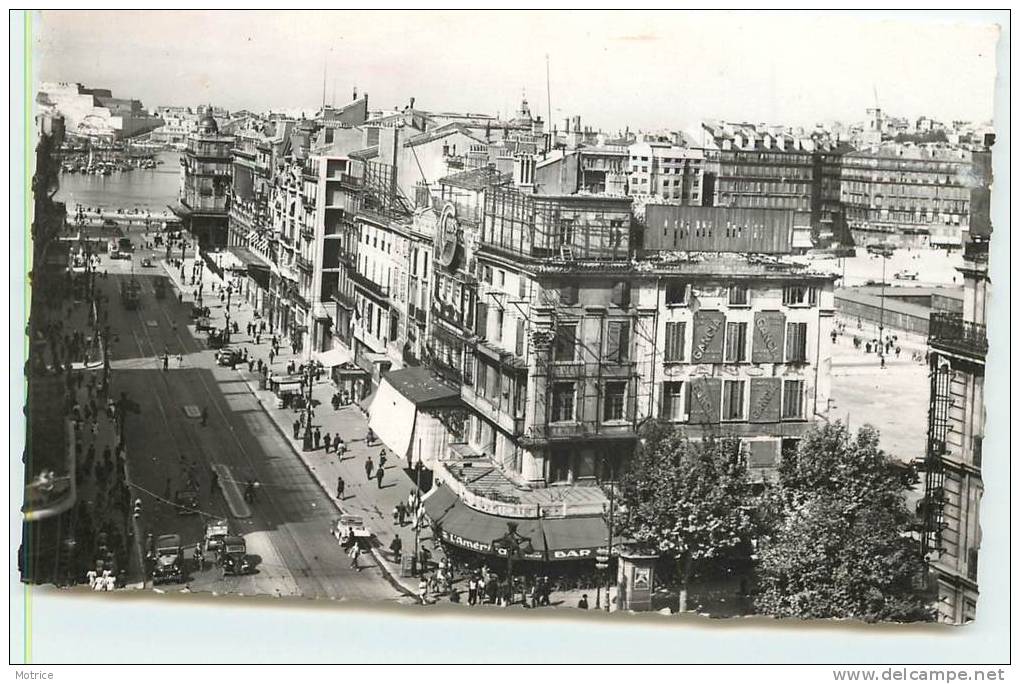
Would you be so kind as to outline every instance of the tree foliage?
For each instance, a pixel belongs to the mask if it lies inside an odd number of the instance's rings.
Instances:
[[[780,470],[779,497],[783,507],[776,530],[762,540],[756,606],[759,611],[779,616],[813,618],[851,618],[869,621],[914,621],[932,619],[924,592],[918,582],[926,570],[916,542],[907,535],[912,519],[902,499],[899,476],[878,444],[878,432],[866,426],[854,436],[839,422],[813,429],[801,443],[795,458],[784,462]]]
[[[752,520],[745,506],[749,489],[746,465],[733,440],[708,439],[697,442],[690,441],[682,431],[667,424],[651,423],[643,432],[642,442],[621,482],[620,501],[624,513],[621,533],[683,563],[683,576],[689,577],[692,563],[702,559],[717,557],[747,544],[752,531]]]

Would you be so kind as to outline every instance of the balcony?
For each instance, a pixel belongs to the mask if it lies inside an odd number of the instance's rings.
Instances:
[[[337,174],[331,175],[326,180],[338,182],[342,186],[354,190],[359,190],[362,185],[362,179],[352,175],[344,173]]]
[[[533,443],[540,443],[560,441],[587,440],[636,439],[637,434],[633,424],[628,421],[612,423],[574,422],[550,423],[542,425],[532,425],[523,441]]]
[[[480,415],[496,425],[503,431],[515,437],[521,437],[524,433],[524,417],[515,417],[501,410],[491,403],[488,398],[476,391],[476,388],[466,385],[461,386],[461,397],[465,404],[473,409]]]
[[[354,281],[355,285],[360,287],[364,290],[380,298],[387,299],[390,293],[388,286],[379,284],[367,278],[362,274],[356,271],[352,271],[347,275]]]
[[[313,266],[312,261],[302,255],[298,254],[294,257],[294,262],[297,268],[307,273],[313,272]]]
[[[301,225],[300,230],[300,234],[305,238],[312,241],[315,237],[314,229],[308,226]]]
[[[940,348],[979,360],[983,361],[987,353],[988,347],[986,327],[980,324],[963,320],[960,314],[932,312],[929,319],[928,341],[931,346]]]

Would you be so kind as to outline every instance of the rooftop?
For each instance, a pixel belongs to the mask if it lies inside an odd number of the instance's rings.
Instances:
[[[474,191],[478,191],[490,186],[509,184],[512,180],[512,174],[500,172],[493,167],[485,166],[448,175],[439,180],[440,184]]]

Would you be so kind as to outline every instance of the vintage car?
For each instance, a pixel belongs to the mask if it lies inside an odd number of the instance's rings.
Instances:
[[[356,542],[362,545],[368,544],[373,536],[372,532],[366,527],[362,517],[356,515],[344,514],[332,522],[330,532],[338,541],[345,548],[350,546],[352,542]]]
[[[153,267],[152,259],[148,257],[144,257],[141,262],[141,266],[145,268],[149,268]]]
[[[211,557],[217,557],[219,552],[223,545],[223,541],[229,534],[229,527],[227,519],[214,519],[206,525],[204,544],[205,548],[205,553]]]
[[[228,336],[226,331],[213,329],[208,331],[207,336],[207,342],[210,349],[221,349],[227,344]],[[229,365],[229,361],[227,364],[220,364],[223,365]],[[216,357],[219,358],[219,353]]]
[[[190,487],[176,491],[175,498],[176,511],[178,515],[190,515],[198,513],[199,503],[198,491]]]
[[[913,281],[918,279],[918,273],[915,271],[903,270],[896,273],[894,277],[899,280],[909,280]]]
[[[169,582],[177,583],[183,581],[181,539],[179,535],[174,534],[162,535],[156,540],[153,559],[153,568],[152,572],[154,584]]]
[[[224,347],[218,351],[216,357],[217,363],[221,366],[229,366],[236,363],[241,363],[242,357],[240,350],[232,347]]]
[[[219,561],[224,576],[247,574],[254,568],[246,555],[246,544],[244,538],[239,536],[224,536],[218,555]]]

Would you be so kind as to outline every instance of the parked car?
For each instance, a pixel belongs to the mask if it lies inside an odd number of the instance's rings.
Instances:
[[[146,257],[142,259],[141,264],[142,267],[149,268],[153,266],[153,264],[151,258],[147,257]]]
[[[229,525],[227,519],[216,519],[207,523],[206,527],[204,543],[205,549],[205,553],[211,557],[217,557],[223,545],[224,540],[229,534]]]
[[[913,281],[918,279],[918,273],[915,271],[905,270],[896,273],[894,278],[901,280],[909,280]]]
[[[352,542],[367,543],[371,540],[373,534],[366,526],[362,517],[355,515],[345,514],[334,520],[331,526],[331,534],[337,539],[341,546],[348,547]]]
[[[159,536],[155,545],[153,575],[153,583],[172,582],[178,583],[183,580],[181,538],[177,533]]]
[[[246,543],[243,537],[237,536],[225,536],[223,540],[218,556],[222,570],[223,576],[247,574],[252,571],[253,567],[246,553]]]
[[[242,355],[238,349],[231,347],[224,347],[217,352],[216,358],[219,365],[224,366],[229,366],[241,362]]]

